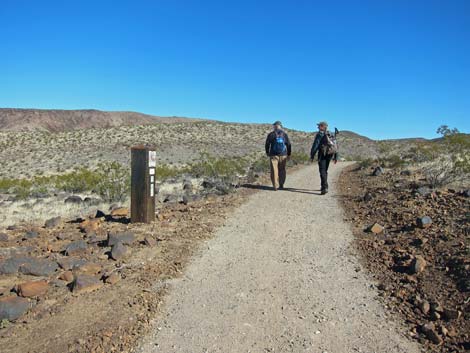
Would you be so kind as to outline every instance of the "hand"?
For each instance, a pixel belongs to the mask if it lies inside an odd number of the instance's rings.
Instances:
[[[314,161],[313,157],[312,159],[311,157],[310,162],[313,163]]]
[[[291,157],[289,154],[287,157],[287,161],[288,161],[292,158]]]
[[[334,164],[336,165],[338,161],[336,160],[334,160]]]

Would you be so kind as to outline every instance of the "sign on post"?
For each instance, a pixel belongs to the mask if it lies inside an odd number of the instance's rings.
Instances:
[[[135,146],[131,148],[131,223],[152,223],[155,219],[155,180],[156,158],[156,153],[155,148],[148,146]]]

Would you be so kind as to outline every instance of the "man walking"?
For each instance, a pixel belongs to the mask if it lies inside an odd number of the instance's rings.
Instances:
[[[283,189],[286,178],[286,163],[291,154],[291,145],[287,133],[282,130],[282,124],[280,121],[276,121],[273,125],[273,131],[267,135],[265,146],[267,156],[270,158],[271,176],[274,192],[279,189]]]
[[[332,159],[336,165],[337,161],[337,146],[336,139],[328,130],[328,123],[323,121],[317,124],[319,130],[315,137],[311,150],[310,156],[312,163],[318,151],[318,160],[319,170],[321,181],[321,194],[324,195],[328,192],[328,168]]]

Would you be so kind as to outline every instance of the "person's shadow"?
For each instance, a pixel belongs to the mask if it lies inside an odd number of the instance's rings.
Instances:
[[[280,192],[284,191],[300,193],[315,195],[321,195],[320,190],[313,190],[298,188],[286,188],[282,189],[279,189]],[[271,191],[274,189],[270,186],[251,184],[242,184],[241,187],[244,188],[252,189],[257,190]]]

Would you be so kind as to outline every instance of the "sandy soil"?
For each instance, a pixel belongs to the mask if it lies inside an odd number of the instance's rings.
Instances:
[[[330,173],[330,195],[320,196],[318,190],[319,181],[316,165],[305,168],[288,177],[287,190],[275,192],[265,189],[251,196],[249,201],[238,209],[206,244],[188,267],[184,276],[170,282],[170,292],[155,322],[152,333],[144,337],[137,351],[141,353],[160,352],[357,352],[419,352],[419,347],[404,336],[405,329],[393,323],[377,299],[378,291],[368,275],[362,272],[360,263],[352,246],[353,235],[349,225],[344,222],[336,190],[336,180],[345,165],[332,166]]]

